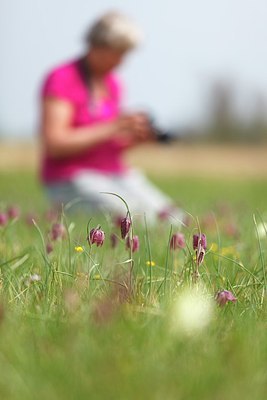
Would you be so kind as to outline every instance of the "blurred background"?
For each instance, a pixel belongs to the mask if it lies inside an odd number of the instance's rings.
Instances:
[[[125,109],[143,109],[153,114],[158,125],[181,137],[180,145],[174,145],[180,152],[177,157],[189,159],[183,151],[183,143],[237,143],[260,144],[260,156],[256,151],[255,162],[260,162],[258,169],[266,174],[265,157],[261,145],[267,141],[267,53],[265,49],[267,33],[267,0],[225,0],[179,1],[167,0],[163,2],[148,0],[141,2],[130,0],[100,0],[96,1],[76,0],[45,0],[2,0],[0,7],[0,49],[1,53],[0,76],[0,118],[1,166],[11,165],[15,158],[23,163],[36,162],[36,153],[31,151],[29,144],[36,142],[38,127],[38,97],[42,79],[50,69],[81,54],[84,48],[83,39],[85,32],[94,19],[110,9],[119,10],[131,16],[141,27],[144,38],[142,46],[129,57],[119,72],[126,88]],[[9,153],[10,143],[26,143],[23,153]],[[183,165],[178,163],[177,171],[183,169]],[[244,162],[248,156],[246,151],[243,156]],[[233,162],[237,153],[233,152]],[[152,163],[148,168],[153,169]]]

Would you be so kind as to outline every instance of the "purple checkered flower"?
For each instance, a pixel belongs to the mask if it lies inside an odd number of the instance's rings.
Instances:
[[[170,249],[174,250],[178,249],[185,248],[186,244],[184,234],[182,233],[175,233],[174,235],[173,233],[170,243]]]
[[[201,246],[205,251],[207,248],[207,242],[206,235],[204,234],[196,234],[194,235],[193,236],[193,249],[196,250]]]
[[[127,235],[129,232],[131,225],[131,219],[127,216],[121,220],[121,235],[122,239],[125,239]]]
[[[131,249],[133,253],[134,252],[135,252],[139,250],[140,242],[139,244],[139,239],[137,235],[135,235],[131,240],[129,236],[128,236],[126,240],[126,247],[127,249]]]
[[[102,246],[104,242],[105,238],[105,234],[104,231],[101,230],[100,227],[96,227],[98,228],[93,228],[90,232],[90,233],[87,239],[90,245],[95,244],[98,246],[96,247]]]
[[[216,300],[219,305],[219,306],[223,307],[224,306],[229,302],[234,302],[234,304],[237,300],[237,299],[230,291],[226,290],[221,290],[223,291],[219,291],[216,296]]]
[[[207,242],[206,235],[204,234],[196,234],[194,235],[193,236],[193,249],[195,250],[196,256],[196,262],[198,268],[202,263],[204,259],[206,250],[207,248]]]

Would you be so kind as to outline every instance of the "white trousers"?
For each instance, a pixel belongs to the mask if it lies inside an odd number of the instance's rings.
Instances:
[[[117,197],[110,194],[105,194],[102,192],[109,192],[114,193],[122,197],[128,204],[131,214],[144,216],[144,213],[149,220],[153,220],[160,212],[172,208],[171,218],[176,219],[178,223],[183,220],[184,215],[181,210],[173,207],[173,201],[150,182],[149,182],[145,176],[136,170],[133,169],[121,175],[107,175],[93,171],[87,171],[79,172],[72,180],[47,185],[46,188],[51,201],[56,204],[62,204],[77,208],[84,208],[91,211],[107,212],[118,215],[125,215],[126,208],[123,202]]]

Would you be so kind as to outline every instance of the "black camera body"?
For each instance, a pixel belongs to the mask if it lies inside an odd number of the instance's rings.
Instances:
[[[164,143],[168,143],[173,140],[173,138],[171,134],[169,132],[162,129],[153,124],[152,126],[152,130],[155,137],[158,142]]]
[[[171,134],[170,131],[163,129],[162,128],[158,126],[153,117],[150,116],[150,125],[152,129],[154,136],[158,142],[164,143],[168,143],[174,140],[174,135]]]

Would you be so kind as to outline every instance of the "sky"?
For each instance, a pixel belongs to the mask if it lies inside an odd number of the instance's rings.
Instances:
[[[230,82],[237,91],[237,103],[242,113],[248,113],[258,93],[267,94],[267,54],[266,50],[267,26],[267,4],[266,0],[132,0],[22,0],[0,0],[0,50],[1,54],[0,73],[0,135],[12,138],[17,137],[34,138],[38,130],[39,102],[38,95],[43,78],[50,69],[81,54],[84,48],[83,38],[85,32],[93,21],[104,12],[111,10],[119,10],[130,16],[141,28],[144,38],[141,47],[131,54],[118,72],[126,88],[125,108],[130,110],[143,109],[153,114],[160,125],[164,126],[176,124],[185,127],[202,122],[206,112],[211,84],[217,80]]]

